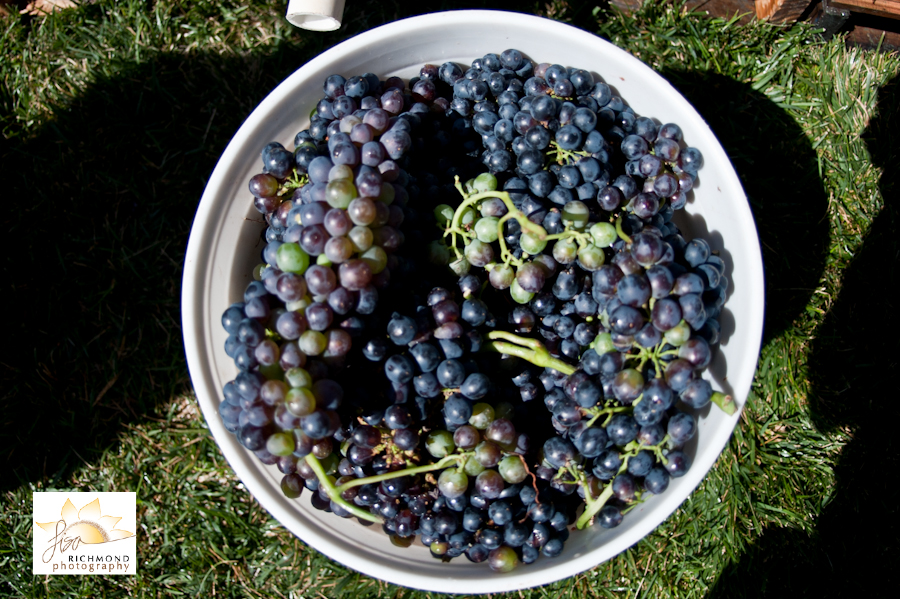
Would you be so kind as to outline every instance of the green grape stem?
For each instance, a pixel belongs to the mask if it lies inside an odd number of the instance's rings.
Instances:
[[[537,340],[525,338],[503,331],[492,331],[486,336],[493,341],[485,345],[486,349],[518,357],[540,367],[551,368],[567,375],[574,374],[576,368],[550,355],[549,351]]]
[[[581,530],[588,526],[598,512],[602,509],[613,494],[611,481],[596,499],[589,499],[590,493],[586,485],[585,488],[585,510],[576,522],[576,527]]]
[[[463,200],[455,210],[453,217],[444,234],[451,236],[451,245],[457,256],[462,256],[457,244],[457,234],[467,239],[472,238],[472,234],[462,229],[460,222],[466,208],[474,205],[483,200],[490,198],[496,198],[501,200],[507,208],[507,214],[499,219],[497,227],[498,239],[501,249],[501,256],[508,265],[514,260],[505,243],[503,232],[503,226],[509,219],[513,218],[519,222],[523,232],[527,232],[542,240],[547,239],[547,232],[543,227],[528,220],[527,216],[515,207],[509,193],[500,191],[487,191],[470,194],[466,193],[458,177],[455,177],[455,186],[459,192],[463,196]]]
[[[561,165],[574,163],[579,157],[591,156],[590,152],[573,150],[567,150],[560,147],[558,143],[555,140],[550,142],[552,147],[552,149],[548,151],[548,157],[552,156],[556,156],[556,162]]]
[[[382,519],[368,511],[356,506],[342,498],[340,492],[325,471],[320,461],[310,453],[305,459],[316,475],[320,485],[325,489],[326,493],[330,499],[355,516],[363,520],[375,523],[382,523]]]
[[[624,406],[614,407],[614,405],[610,405],[602,408],[597,407],[593,408],[583,408],[581,411],[586,415],[591,417],[587,424],[589,428],[602,416],[606,416],[605,420],[601,425],[601,427],[606,427],[614,415],[632,410],[632,408],[628,406]]]
[[[616,220],[615,228],[618,236],[628,244],[630,244],[633,242],[630,236],[625,233],[622,227],[624,220],[621,214]]]
[[[591,497],[590,486],[583,472],[573,473],[583,488],[585,499],[585,510],[575,523],[579,530],[583,529],[590,524],[593,518],[604,506],[613,494],[612,487],[613,478],[606,486],[599,496],[595,499]],[[635,441],[631,441],[624,447],[625,451],[622,455],[622,463],[617,472],[618,475],[626,472],[629,460],[642,450],[653,451],[660,463],[667,464],[667,459],[663,453],[663,448],[670,438],[667,434],[658,445],[644,446]]]
[[[341,495],[345,491],[351,488],[371,483],[377,483],[395,478],[430,472],[443,469],[453,465],[463,466],[465,462],[475,452],[468,452],[449,455],[434,463],[421,466],[410,467],[377,475],[351,480],[337,487],[325,471],[320,461],[310,453],[305,459],[315,473],[320,485],[324,488],[329,498],[355,516],[361,519],[375,523],[383,523],[382,519],[375,515],[345,500]]]
[[[728,415],[733,415],[737,409],[736,403],[730,395],[726,395],[720,392],[713,392],[711,399],[712,403],[716,405],[724,412]]]

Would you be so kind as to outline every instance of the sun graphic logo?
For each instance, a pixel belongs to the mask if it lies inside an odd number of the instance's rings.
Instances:
[[[88,493],[35,492],[33,496],[34,520],[33,539],[34,543],[33,574],[134,574],[136,566],[136,521],[136,493],[122,492]]]

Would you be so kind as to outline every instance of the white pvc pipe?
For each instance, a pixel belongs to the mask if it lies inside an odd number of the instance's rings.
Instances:
[[[286,17],[291,24],[305,29],[317,31],[332,31],[340,28],[344,8],[345,0],[289,0]]]

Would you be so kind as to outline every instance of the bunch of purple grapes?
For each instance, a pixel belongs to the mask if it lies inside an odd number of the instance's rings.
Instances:
[[[412,134],[421,120],[417,115],[440,109],[433,96],[403,94],[405,83],[396,77],[383,82],[370,73],[346,79],[336,74],[325,79],[325,97],[318,103],[309,128],[297,133],[293,152],[274,141],[261,150],[263,172],[252,177],[248,185],[255,205],[268,223],[261,263],[254,274],[257,281],[248,285],[242,305],[230,310],[226,329],[233,335],[226,347],[241,370],[274,366],[287,351],[289,367],[296,366],[296,354],[336,359],[346,355],[352,346],[351,330],[359,324],[355,317],[373,313],[378,301],[378,290],[388,286],[392,266],[396,266],[395,253],[405,240],[401,229],[408,200],[408,176],[398,163],[411,148]],[[260,325],[247,324],[255,334],[241,334],[227,325],[242,319],[256,320]],[[267,327],[288,345],[277,347],[260,332]]]
[[[241,372],[225,386],[220,413],[226,428],[263,461],[281,469],[284,495],[295,498],[308,488],[313,506],[367,524],[378,522],[396,545],[409,545],[416,536],[441,560],[464,555],[500,571],[561,553],[571,525],[616,527],[628,511],[688,471],[697,421],[692,413],[712,402],[733,413],[734,404],[702,378],[719,338],[718,318],[728,290],[724,263],[702,239],[685,240],[671,218],[686,202],[703,159],[698,150],[685,146],[680,127],[637,116],[608,86],[583,70],[533,63],[514,49],[477,59],[467,70],[455,64],[427,65],[407,84],[397,78],[329,76],[308,128],[296,135],[293,152],[274,142],[262,149],[263,171],[249,181],[254,203],[267,221],[262,261],[242,300],[225,310],[226,350]]]
[[[448,289],[435,287],[409,316],[394,312],[383,331],[373,334],[361,351],[372,368],[365,377],[369,382],[379,374],[389,382],[389,390],[378,400],[358,401],[357,419],[349,419],[339,436],[343,441],[343,458],[337,468],[342,498],[380,518],[385,532],[398,544],[409,544],[415,536],[438,558],[448,559],[464,555],[473,562],[486,562],[497,571],[509,571],[521,562],[532,563],[541,555],[558,556],[568,535],[567,529],[578,502],[571,499],[571,489],[561,490],[532,473],[535,457],[530,437],[542,428],[550,431],[550,419],[543,406],[525,403],[511,375],[497,376],[496,372],[516,369],[519,377],[524,366],[501,353],[482,352],[490,341],[483,336],[496,322],[485,303],[472,297],[459,301]],[[313,504],[347,518],[355,514],[333,501],[311,470],[304,469],[319,496]],[[366,394],[350,387],[348,395]],[[355,478],[364,484],[352,487]]]

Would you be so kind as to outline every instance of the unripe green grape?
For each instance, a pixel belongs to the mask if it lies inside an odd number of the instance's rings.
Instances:
[[[504,457],[499,463],[497,467],[499,473],[506,483],[515,484],[524,481],[528,474],[528,472],[520,457],[516,454]]]
[[[474,457],[470,456],[467,459],[464,465],[464,471],[467,475],[472,477],[476,477],[480,474],[486,470],[484,466],[477,461]]]
[[[368,264],[373,275],[378,274],[383,271],[387,264],[387,254],[380,246],[372,246],[360,255],[360,259],[361,259]]]
[[[309,266],[309,256],[297,243],[289,242],[279,246],[276,252],[276,262],[279,269],[285,272],[291,272],[297,274],[303,274]]]
[[[514,279],[510,287],[510,294],[514,301],[520,304],[526,304],[531,301],[535,294],[522,289],[517,280]]]
[[[334,475],[338,471],[338,467],[340,462],[340,458],[337,454],[333,452],[327,456],[323,458],[319,458],[322,466],[325,471],[327,475]]]
[[[482,173],[475,178],[472,183],[473,189],[479,192],[492,191],[496,190],[498,183],[497,179],[492,173]]]
[[[278,363],[275,363],[267,365],[259,365],[259,373],[267,379],[272,380],[280,380],[283,376],[283,371]]]
[[[612,335],[608,332],[604,332],[597,335],[592,345],[597,354],[609,353],[617,350],[612,340]]]
[[[306,387],[292,387],[287,393],[285,399],[285,406],[289,412],[299,417],[307,416],[315,410],[316,406],[316,401],[314,395],[310,389]]]
[[[464,255],[471,265],[478,267],[483,267],[492,262],[494,258],[494,254],[492,246],[477,239],[473,239],[464,247]]]
[[[377,200],[387,206],[391,205],[395,199],[396,193],[393,185],[387,184],[382,184],[379,195]]]
[[[266,449],[272,454],[278,456],[287,456],[292,454],[295,448],[294,439],[291,433],[287,432],[279,432],[271,435],[266,442]]]
[[[566,238],[557,240],[552,249],[552,256],[559,264],[570,264],[576,260],[578,248],[576,242],[570,238]]]
[[[585,203],[578,200],[574,200],[565,204],[562,211],[563,224],[571,227],[577,230],[581,230],[585,228],[588,222],[589,214],[589,208]]]
[[[328,182],[339,179],[343,179],[352,181],[354,178],[353,170],[349,165],[343,164],[331,166],[328,175]]]
[[[281,485],[282,491],[286,498],[293,499],[298,498],[301,494],[304,487],[301,477],[295,473],[286,475],[282,478]]]
[[[588,244],[578,250],[578,259],[581,266],[584,270],[590,271],[594,271],[600,268],[605,263],[605,254],[603,250],[592,244]]]
[[[501,419],[512,420],[515,416],[515,407],[511,403],[507,402],[501,402],[496,405],[494,409],[495,413],[495,420]]]
[[[389,537],[392,544],[398,547],[407,548],[411,546],[414,540],[414,536],[406,537],[401,537],[397,534],[393,534]]]
[[[679,324],[665,332],[663,335],[666,341],[670,344],[676,347],[680,346],[686,342],[690,338],[691,332],[690,326],[683,319]]]
[[[492,243],[498,239],[498,227],[499,219],[496,217],[482,217],[475,223],[474,230],[478,240],[485,243]]]
[[[452,221],[454,213],[454,208],[446,204],[441,204],[434,208],[433,214],[438,225],[443,228],[447,228]]]
[[[320,266],[331,267],[333,263],[324,252],[323,254],[318,255],[316,259],[316,264]]]
[[[348,233],[347,237],[349,238],[357,252],[364,252],[373,246],[373,234],[371,229],[366,226],[354,226]]]
[[[489,281],[493,287],[500,290],[509,288],[515,279],[515,273],[511,266],[507,264],[494,264],[489,273]]]
[[[306,330],[300,337],[297,342],[300,350],[308,356],[316,356],[324,352],[327,347],[327,338],[321,332],[312,330]]]
[[[464,495],[468,486],[468,478],[466,474],[455,467],[451,467],[442,471],[438,479],[438,488],[441,494],[450,499]]]
[[[457,276],[461,277],[467,274],[471,270],[471,265],[469,261],[464,257],[456,259],[449,263],[450,268]]]
[[[352,115],[347,115],[342,118],[341,119],[339,124],[341,132],[349,134],[354,126],[362,123],[362,120]]]
[[[519,560],[515,550],[507,545],[503,545],[489,552],[488,563],[492,571],[503,573],[507,573],[512,571],[517,567]]]
[[[308,294],[300,299],[294,302],[287,302],[284,307],[289,311],[299,311],[302,313],[313,301],[311,297]]]
[[[462,228],[467,228],[474,225],[475,222],[480,216],[472,206],[466,206],[463,210],[460,216],[458,223]]]
[[[434,430],[427,435],[425,446],[427,451],[435,458],[440,459],[452,453],[456,448],[453,438],[453,434],[446,430]]]
[[[332,207],[346,209],[352,201],[358,194],[355,186],[351,179],[337,179],[329,182],[326,187],[326,191],[325,195],[327,203]]]
[[[472,408],[472,416],[470,417],[468,422],[474,427],[479,430],[486,430],[491,424],[494,421],[495,415],[493,407],[489,404],[481,402],[476,404]]]
[[[601,248],[609,247],[617,240],[618,236],[615,227],[609,223],[604,222],[602,223],[596,223],[591,226],[589,231],[595,245]]]
[[[288,384],[292,387],[311,387],[313,383],[312,377],[308,371],[300,367],[296,367],[290,369],[285,372],[285,378]]]
[[[523,251],[532,255],[536,255],[542,252],[547,247],[547,241],[541,239],[537,236],[529,232],[523,232],[520,237],[520,246]]]

